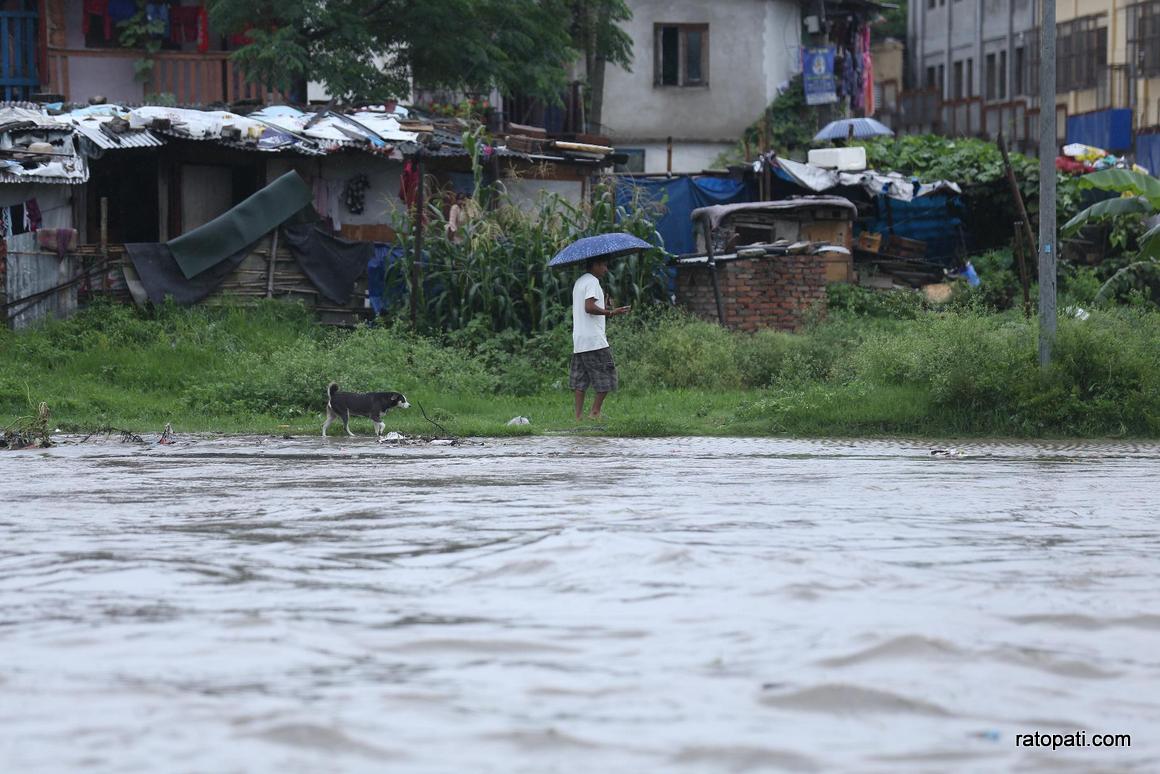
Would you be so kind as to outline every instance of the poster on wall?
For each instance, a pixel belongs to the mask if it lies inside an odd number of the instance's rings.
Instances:
[[[826,46],[822,47],[802,47],[802,68],[805,99],[808,105],[828,104],[837,102],[836,84],[834,74],[835,46]]]

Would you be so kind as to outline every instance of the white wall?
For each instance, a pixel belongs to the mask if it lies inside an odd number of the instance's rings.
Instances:
[[[144,84],[135,78],[133,63],[136,57],[129,55],[116,57],[100,56],[68,56],[69,100],[85,104],[93,96],[105,96],[110,103],[140,103],[144,98]],[[85,43],[82,24],[83,0],[63,0],[66,38],[68,49],[85,49]],[[92,24],[101,24],[100,20],[93,18]]]
[[[611,65],[606,73],[603,121],[604,129],[618,146],[640,147],[673,137],[676,144],[733,144],[776,95],[778,87],[800,70],[800,9],[798,3],[787,0],[632,0],[633,19],[624,26],[635,42],[632,72]],[[656,23],[709,24],[709,69],[707,86],[654,86],[654,27]],[[693,145],[679,167],[674,158],[674,171],[700,171],[708,152]],[[653,169],[652,157],[645,160]]]
[[[707,142],[674,142],[672,168],[673,174],[688,173],[698,173],[713,167],[713,163],[720,154],[731,149],[736,145],[736,141],[715,143]],[[618,142],[619,147],[645,150],[645,173],[667,173],[667,143],[622,143]]]
[[[539,199],[546,193],[555,193],[574,205],[582,202],[583,184],[579,181],[540,180],[532,178],[506,178],[501,182],[514,204],[528,208],[534,208],[538,206]]]

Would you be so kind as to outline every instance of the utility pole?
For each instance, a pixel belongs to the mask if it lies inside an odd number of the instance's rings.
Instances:
[[[1056,307],[1056,235],[1056,179],[1055,160],[1057,153],[1056,108],[1056,0],[1041,0],[1042,13],[1041,22],[1039,144],[1040,177],[1039,246],[1039,359],[1041,368],[1049,365],[1057,326]]]

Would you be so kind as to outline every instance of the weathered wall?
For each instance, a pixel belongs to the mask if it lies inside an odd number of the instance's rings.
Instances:
[[[786,255],[732,260],[718,264],[718,277],[724,306],[726,327],[738,330],[753,331],[768,328],[793,331],[801,328],[809,311],[816,308],[824,310],[826,301],[825,261],[820,257],[809,255]],[[677,280],[677,299],[679,304],[698,316],[711,321],[717,321],[717,311],[709,269],[704,266],[679,266]]]
[[[125,102],[138,103],[143,100],[144,90],[143,83],[134,78],[133,56],[70,56],[68,60],[69,93],[68,98],[75,102],[84,103],[94,96],[104,96],[111,103]],[[82,24],[83,0],[63,0],[64,38],[68,49],[85,49],[85,43]],[[94,17],[93,24],[101,23]]]
[[[501,181],[503,186],[513,203],[529,209],[537,207],[542,196],[551,193],[556,194],[572,204],[577,205],[582,201],[583,185],[580,181],[558,180],[540,180],[533,178],[506,178]]]
[[[341,189],[350,178],[359,173],[366,174],[371,186],[365,191],[365,209],[360,215],[352,213],[339,201],[341,225],[370,225],[391,224],[394,219],[394,213],[404,207],[399,195],[402,167],[401,162],[375,157],[362,153],[341,153],[321,158],[272,158],[267,165],[267,180],[271,181],[292,169],[296,170],[309,185],[313,186],[315,179],[320,177],[330,185]]]
[[[715,161],[719,155],[732,149],[736,143],[736,139],[732,142],[709,143],[705,142],[674,142],[673,147],[672,172],[676,174],[697,173],[713,167]],[[618,143],[619,148],[642,148],[645,152],[645,173],[663,173],[668,171],[667,142],[655,142],[653,143]],[[741,136],[739,132],[737,139]]]
[[[611,65],[606,72],[603,129],[619,145],[636,147],[663,142],[671,134],[675,143],[724,144],[736,142],[744,130],[776,95],[778,87],[799,70],[800,13],[798,4],[787,0],[721,0],[709,4],[700,0],[632,0],[633,19],[624,25],[634,42],[634,59],[631,72]],[[655,27],[657,23],[709,24],[707,86],[654,86]],[[700,171],[712,157],[704,149],[690,151],[689,167],[674,163],[675,172]],[[646,159],[650,171],[665,170],[663,151],[658,168],[651,151]]]

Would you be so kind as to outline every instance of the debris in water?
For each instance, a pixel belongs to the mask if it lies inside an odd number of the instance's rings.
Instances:
[[[939,448],[930,450],[930,456],[938,458],[961,458],[966,456],[965,452],[956,448]]]
[[[0,446],[15,450],[33,447],[47,448],[52,445],[48,432],[48,421],[51,413],[46,402],[42,402],[38,405],[36,417],[20,417],[11,425],[4,428],[0,435]]]
[[[167,445],[175,444],[175,433],[172,427],[171,423],[166,423],[161,437],[158,441],[158,444]]]

